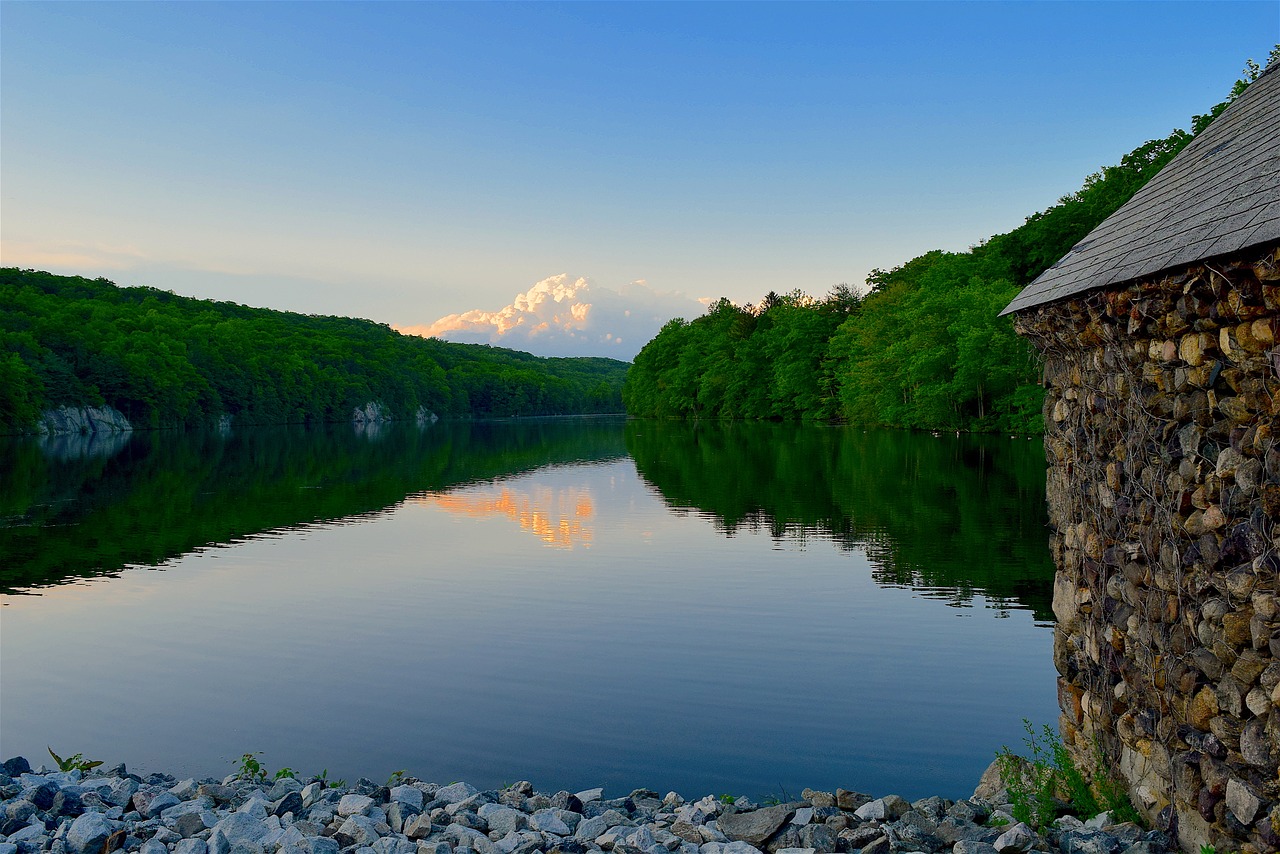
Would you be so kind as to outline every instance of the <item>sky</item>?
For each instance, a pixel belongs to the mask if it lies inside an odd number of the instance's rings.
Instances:
[[[671,316],[694,317],[719,296],[742,304],[796,289],[818,296],[933,249],[961,250],[1017,226],[1147,139],[1163,137],[1224,98],[1248,57],[1262,62],[1280,38],[1279,2],[865,2],[817,3],[19,2],[0,2],[0,263],[299,312],[364,317],[410,332],[498,344],[545,355],[605,355],[628,360]]]

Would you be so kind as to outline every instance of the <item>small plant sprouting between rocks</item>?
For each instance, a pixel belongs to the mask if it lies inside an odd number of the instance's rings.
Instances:
[[[285,778],[289,778],[296,779],[296,773],[293,769],[286,766],[276,771],[272,778],[275,780],[279,780]]]
[[[237,775],[240,779],[258,781],[266,780],[267,772],[265,768],[257,758],[262,752],[247,752],[240,757]]]
[[[1058,734],[1045,724],[1039,737],[1030,721],[1023,719],[1027,735],[1023,740],[1030,753],[1029,757],[1019,756],[1005,746],[997,755],[998,768],[1006,784],[1014,818],[1037,828],[1048,827],[1064,809],[1086,819],[1108,810],[1117,822],[1130,821],[1141,824],[1141,817],[1133,807],[1121,782],[1098,770],[1089,780],[1076,764]],[[1097,768],[1105,768],[1100,745],[1095,744],[1098,756]]]
[[[407,769],[397,769],[391,773],[387,781],[386,786],[390,788],[400,785],[404,780],[407,773]]]
[[[1098,795],[1098,804],[1101,809],[1109,812],[1117,822],[1130,822],[1140,825],[1145,823],[1144,819],[1133,805],[1123,782],[1115,777],[1099,772],[1094,775],[1093,786]],[[1100,769],[1107,767],[1100,742],[1094,741],[1096,767]]]
[[[323,788],[340,788],[345,786],[345,779],[337,779],[329,781],[326,767],[319,775],[314,778],[314,781],[321,783]]]
[[[54,760],[60,771],[65,772],[76,770],[86,772],[94,768],[103,765],[102,761],[96,760],[84,760],[81,753],[76,753],[64,759],[56,754],[51,747],[47,747],[49,753]]]

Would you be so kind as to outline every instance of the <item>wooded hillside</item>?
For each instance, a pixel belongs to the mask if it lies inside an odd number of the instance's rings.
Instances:
[[[387,326],[360,319],[299,314],[184,297],[148,287],[117,287],[112,282],[0,267],[0,433],[31,429],[41,411],[49,407],[110,405],[125,414],[136,427],[206,426],[226,414],[242,424],[350,421],[354,408],[377,400],[398,417],[412,417],[421,406],[440,416],[483,417],[619,412],[627,363],[603,358],[539,358],[523,352],[402,335]]]
[[[1042,397],[1037,354],[1013,332],[1011,319],[997,316],[1016,294],[1138,191],[1258,76],[1261,68],[1250,61],[1226,100],[1191,121],[1191,131],[1175,130],[1166,138],[1149,141],[1086,179],[1082,187],[1010,232],[994,236],[964,252],[931,251],[888,271],[873,270],[864,293],[842,284],[820,299],[795,291],[781,296],[771,292],[757,305],[737,306],[723,298],[696,320],[672,319],[637,356],[623,392],[629,414],[652,417],[708,417],[827,421],[940,430],[1040,432]]]

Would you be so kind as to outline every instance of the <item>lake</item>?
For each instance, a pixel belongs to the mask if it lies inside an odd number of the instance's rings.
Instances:
[[[0,754],[52,764],[45,749],[184,776],[225,776],[243,752],[260,751],[266,768],[381,780],[400,768],[421,779],[493,787],[527,778],[542,792],[602,785],[611,798],[643,786],[693,797],[722,792],[765,798],[840,787],[881,795],[966,797],[1001,745],[1020,747],[1024,721],[1057,721],[1043,454],[1039,440],[923,434],[817,426],[629,421],[607,418],[438,424],[425,428],[256,428],[217,434],[140,433],[116,437],[0,441]]]

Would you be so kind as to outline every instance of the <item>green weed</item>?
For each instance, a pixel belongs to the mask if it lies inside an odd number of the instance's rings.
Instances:
[[[76,770],[86,772],[94,768],[103,765],[102,761],[83,759],[81,753],[74,754],[64,759],[56,754],[51,747],[47,747],[49,753],[54,760],[60,771],[65,772]]]
[[[264,781],[268,774],[265,768],[257,758],[262,752],[247,752],[240,757],[237,775],[240,779],[255,781]]]
[[[314,778],[317,782],[321,783],[324,788],[339,788],[345,786],[345,779],[336,779],[331,781],[328,779],[327,768]]]
[[[1006,784],[1014,818],[1037,828],[1043,828],[1051,824],[1064,806],[1077,815],[1087,818],[1108,810],[1118,822],[1129,821],[1141,824],[1143,820],[1130,801],[1123,783],[1099,771],[1088,779],[1077,765],[1057,733],[1046,725],[1038,737],[1030,721],[1023,719],[1027,735],[1023,741],[1030,753],[1029,757],[1018,756],[1005,746],[997,755],[998,768]],[[1098,759],[1097,768],[1104,768],[1100,744],[1095,743]]]

